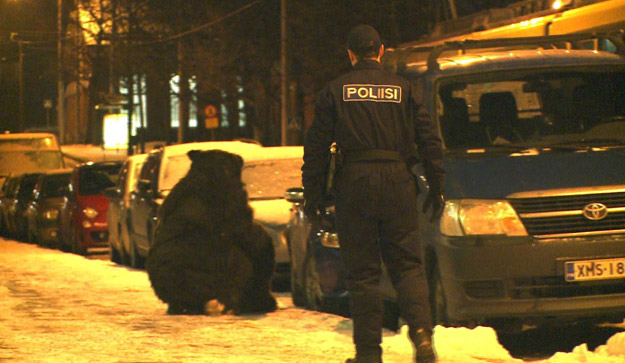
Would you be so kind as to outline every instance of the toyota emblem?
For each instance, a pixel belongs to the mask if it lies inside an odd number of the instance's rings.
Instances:
[[[604,204],[600,203],[590,203],[584,207],[583,212],[584,217],[590,220],[600,220],[604,218],[608,215],[608,209]]]

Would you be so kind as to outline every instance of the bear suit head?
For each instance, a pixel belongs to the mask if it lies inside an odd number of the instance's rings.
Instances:
[[[220,150],[210,150],[206,151],[192,150],[186,153],[192,162],[189,173],[197,173],[203,175],[219,176],[221,178],[233,179],[240,180],[243,163],[243,159],[238,155]]]

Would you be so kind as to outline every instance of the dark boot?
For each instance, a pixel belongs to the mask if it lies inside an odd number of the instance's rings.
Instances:
[[[432,331],[428,329],[422,329],[409,329],[409,336],[414,345],[416,352],[416,363],[435,363],[437,360],[435,352],[433,347],[432,340]]]
[[[346,363],[382,363],[382,359],[381,356],[377,355],[365,355],[367,356],[357,354],[355,358],[350,358],[346,360]]]
[[[356,351],[356,357],[347,359],[345,363],[382,363],[382,350],[379,346],[378,348],[368,347],[366,349],[362,347],[359,349],[357,346]]]

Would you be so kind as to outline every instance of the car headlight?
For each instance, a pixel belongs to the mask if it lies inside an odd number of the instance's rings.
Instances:
[[[319,234],[320,241],[321,243],[324,247],[335,248],[339,248],[339,241],[337,233],[321,231]]]
[[[453,200],[447,201],[440,224],[441,233],[448,236],[481,235],[527,236],[527,232],[515,211],[507,201],[501,200],[488,200],[464,199],[462,200]]]
[[[83,212],[87,218],[92,219],[96,218],[98,214],[98,212],[94,209],[89,207],[89,208],[84,209]]]
[[[48,209],[50,210],[46,210],[43,215],[44,219],[50,220],[54,220],[57,219],[59,213],[57,209]]]

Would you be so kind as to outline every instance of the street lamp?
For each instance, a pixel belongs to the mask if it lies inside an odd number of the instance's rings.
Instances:
[[[24,40],[20,39],[17,33],[11,33],[10,40],[17,42],[18,46],[19,56],[18,66],[19,98],[18,104],[19,110],[19,120],[18,131],[21,132],[24,130],[24,109],[23,105],[24,101],[24,76],[23,78],[24,70],[24,50],[23,48]]]
[[[58,81],[57,110],[59,142],[60,144],[64,144],[64,120],[65,116],[64,103],[64,90],[62,66],[62,0],[57,0],[57,8],[58,6],[57,15],[58,36],[57,43],[57,73]]]
[[[286,132],[288,115],[287,110],[287,102],[288,98],[287,91],[287,60],[286,53],[287,41],[286,37],[287,29],[287,23],[286,0],[281,0],[281,13],[280,17],[281,21],[281,57],[280,68],[281,82],[280,80],[281,88],[281,145],[283,146],[287,145],[287,136]]]

